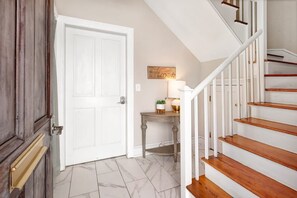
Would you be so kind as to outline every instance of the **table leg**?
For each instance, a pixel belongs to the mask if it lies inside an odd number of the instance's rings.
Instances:
[[[177,153],[178,155],[177,146],[177,138],[178,128],[176,124],[173,124],[173,129],[172,127],[173,134],[174,148],[174,161],[177,162]]]
[[[142,118],[141,130],[142,128],[142,150],[143,158],[145,158],[146,150],[146,128],[147,130],[146,120],[145,122]]]

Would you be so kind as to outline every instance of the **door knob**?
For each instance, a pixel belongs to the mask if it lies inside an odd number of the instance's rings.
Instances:
[[[126,98],[123,96],[120,97],[120,102],[117,103],[121,104],[125,104],[126,102]]]
[[[51,127],[50,131],[50,135],[60,135],[62,134],[63,126],[56,126],[54,121],[55,117],[54,115],[51,115],[50,124]]]
[[[63,126],[56,126],[54,122],[52,125],[51,134],[54,135],[61,135],[62,134]]]

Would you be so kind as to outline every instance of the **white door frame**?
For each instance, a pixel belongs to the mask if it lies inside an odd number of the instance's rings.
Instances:
[[[65,30],[66,26],[80,27],[96,30],[103,32],[118,34],[126,36],[126,52],[127,56],[126,59],[127,63],[126,72],[127,100],[126,123],[127,121],[126,136],[126,153],[127,157],[133,157],[134,137],[134,29],[132,28],[97,22],[76,18],[59,15],[57,18],[57,23],[55,45],[56,62],[57,72],[58,104],[58,119],[59,125],[65,126],[65,118],[66,114],[65,107],[65,52]],[[65,169],[66,142],[65,133],[68,132],[64,130],[60,138],[60,171]]]

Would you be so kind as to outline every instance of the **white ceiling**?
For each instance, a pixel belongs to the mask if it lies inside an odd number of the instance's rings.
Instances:
[[[204,62],[216,59],[228,57],[234,50],[240,46],[239,41],[234,36],[226,25],[222,20],[210,3],[209,0],[144,0],[155,13],[197,58],[200,62]]]

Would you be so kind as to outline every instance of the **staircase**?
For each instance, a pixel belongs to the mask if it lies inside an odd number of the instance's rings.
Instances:
[[[232,197],[241,198],[262,197],[297,198],[297,62],[287,61],[284,56],[276,54],[265,54],[262,29],[257,26],[258,31],[246,41],[205,79],[194,89],[187,87],[182,91],[181,106],[181,197]],[[198,137],[199,135],[203,129],[205,139],[204,156],[199,156],[199,148]],[[200,172],[200,160],[204,163],[205,173]],[[199,110],[199,103],[203,103],[203,109]],[[213,98],[209,103],[209,94]],[[192,142],[192,134],[194,134],[194,139]],[[212,150],[214,155],[209,155]],[[208,135],[211,130],[211,136]]]

